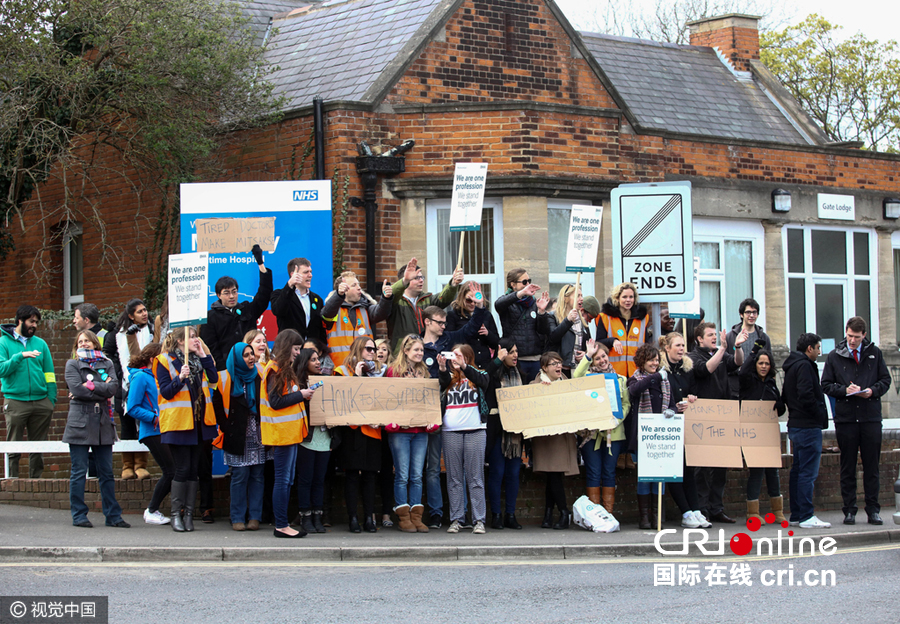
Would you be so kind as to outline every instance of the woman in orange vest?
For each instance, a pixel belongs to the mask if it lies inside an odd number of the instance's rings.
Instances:
[[[616,373],[627,378],[632,376],[637,369],[633,361],[634,355],[639,347],[647,342],[649,317],[646,307],[638,303],[638,293],[635,285],[628,281],[613,288],[609,300],[603,305],[597,321],[597,341],[606,345],[610,350],[609,359]]]
[[[273,490],[273,513],[275,521],[274,536],[282,538],[298,538],[306,536],[306,531],[298,531],[290,527],[287,514],[290,490],[295,481],[298,447],[309,432],[304,399],[312,396],[313,391],[301,388],[292,364],[302,351],[303,339],[296,330],[286,329],[279,332],[273,347],[273,357],[264,370],[260,404],[261,416],[261,438],[264,445],[273,447],[275,478]]]
[[[381,430],[377,427],[361,426],[339,427],[340,444],[338,451],[337,464],[345,470],[345,498],[349,521],[349,530],[353,533],[360,533],[362,529],[370,533],[376,532],[376,525],[373,517],[375,509],[374,504],[377,474],[381,468],[382,456]],[[371,337],[363,336],[355,339],[352,343],[343,364],[337,367],[334,372],[335,376],[354,377],[383,377],[387,367],[375,360],[376,350],[375,342]],[[362,485],[362,499],[364,515],[364,523],[361,529],[357,515],[358,495],[360,487],[360,474]]]
[[[175,474],[171,487],[171,526],[176,532],[193,531],[193,512],[199,486],[198,471],[202,441],[214,439],[217,435],[216,420],[211,400],[209,385],[217,383],[218,377],[213,357],[205,352],[195,327],[191,327],[187,354],[184,353],[184,329],[178,328],[167,336],[161,353],[152,364],[159,391],[161,443],[168,445],[175,465]]]

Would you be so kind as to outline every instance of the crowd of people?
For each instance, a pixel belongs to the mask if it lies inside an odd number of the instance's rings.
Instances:
[[[213,448],[221,448],[230,474],[230,522],[234,531],[254,531],[271,522],[276,538],[296,538],[327,531],[336,512],[328,509],[334,470],[343,470],[347,527],[355,534],[395,526],[402,532],[430,532],[449,522],[448,532],[522,529],[515,515],[523,459],[546,480],[543,528],[566,529],[572,521],[565,483],[585,466],[586,496],[612,513],[616,509],[617,471],[637,460],[637,418],[640,413],[683,412],[698,399],[772,400],[779,416],[786,411],[793,459],[790,477],[790,524],[804,528],[829,527],[814,514],[813,493],[828,415],[825,396],[831,397],[840,456],[844,523],[856,522],[856,458],[862,457],[867,522],[880,525],[878,464],[881,445],[881,400],[892,382],[879,348],[868,340],[866,322],[858,316],[847,321],[845,338],[827,357],[821,381],[816,363],[821,354],[821,337],[804,332],[785,361],[783,387],[778,389],[770,338],[756,322],[761,306],[750,297],[739,305],[740,321],[727,332],[708,322],[694,323],[686,337],[664,316],[661,336],[652,336],[650,313],[633,283],[617,284],[604,304],[566,284],[553,300],[521,267],[506,274],[506,290],[493,304],[501,325],[497,328],[481,286],[458,269],[439,294],[424,293],[424,278],[415,258],[399,269],[395,283],[385,280],[378,301],[363,291],[355,274],[345,270],[325,299],[311,291],[312,267],[304,257],[289,261],[287,285],[276,291],[259,247],[253,247],[260,280],[253,300],[239,301],[237,281],[227,276],[218,280],[206,325],[170,328],[166,303],[152,322],[143,300],[129,300],[114,327],[101,328],[97,306],[85,303],[75,309],[76,340],[64,372],[70,406],[63,440],[71,447],[71,516],[75,526],[92,527],[83,495],[88,472],[96,472],[107,526],[129,527],[115,498],[112,449],[115,440],[137,439],[148,448],[161,473],[143,516],[146,523],[170,526],[176,532],[193,532],[195,519],[213,523]],[[611,372],[618,377],[622,418],[613,429],[530,438],[503,429],[496,390]],[[318,386],[310,377],[437,378],[442,396],[442,423],[425,427],[311,426],[308,405]],[[58,394],[48,344],[35,335],[42,313],[24,304],[12,324],[0,327],[0,372],[9,440],[45,440]],[[681,513],[681,526],[693,528],[735,522],[724,510],[725,468],[685,466],[683,481],[665,486]],[[778,468],[751,468],[746,484],[747,516],[761,518],[759,497],[765,477],[770,509],[778,520],[786,520]],[[651,529],[658,484],[637,483],[639,528]],[[149,478],[147,453],[122,453],[122,479]],[[270,304],[279,329],[272,348],[256,322]],[[29,477],[40,478],[43,467],[40,453],[29,456]],[[295,486],[299,512],[292,521],[287,510]],[[388,338],[376,339],[376,325],[384,320]],[[10,455],[12,477],[18,476],[19,456]],[[447,513],[441,483],[442,463],[446,473]],[[159,511],[166,496],[170,497],[170,515]]]

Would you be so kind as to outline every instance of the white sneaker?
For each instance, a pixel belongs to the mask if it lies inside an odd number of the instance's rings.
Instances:
[[[708,528],[712,526],[712,525],[706,518],[700,510],[695,510],[691,512],[694,516],[699,524],[700,527],[704,528]]]
[[[145,509],[143,516],[145,523],[155,525],[164,525],[170,523],[170,519],[157,510],[157,511],[151,513],[149,509]]]
[[[461,524],[458,520],[453,520],[447,531],[449,533],[455,534],[460,532]]]
[[[485,534],[485,526],[483,521],[476,521],[472,533],[475,534]]]
[[[692,511],[688,511],[683,514],[681,526],[684,528],[698,528],[701,526],[699,522]]]
[[[830,528],[832,524],[819,520],[815,515],[805,521],[799,523],[799,527],[807,529],[824,528]]]

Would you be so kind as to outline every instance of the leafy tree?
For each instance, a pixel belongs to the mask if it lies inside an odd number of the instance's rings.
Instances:
[[[857,34],[841,42],[836,41],[835,36],[840,28],[814,13],[801,23],[778,32],[765,33],[761,39],[761,59],[807,111],[823,128],[829,138],[836,142],[862,142],[867,149],[896,152],[900,146],[900,64],[896,42],[879,43]]]

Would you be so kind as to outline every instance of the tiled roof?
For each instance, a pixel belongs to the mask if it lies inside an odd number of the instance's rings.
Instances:
[[[294,9],[313,4],[310,0],[244,0],[241,7],[243,14],[250,19],[249,25],[254,34],[256,45],[263,45],[265,35],[274,16],[279,14],[286,13]]]

